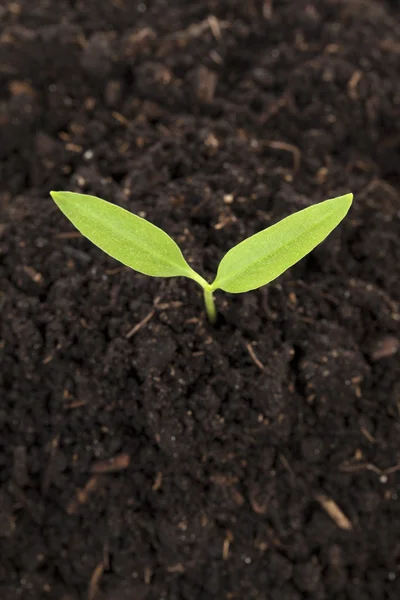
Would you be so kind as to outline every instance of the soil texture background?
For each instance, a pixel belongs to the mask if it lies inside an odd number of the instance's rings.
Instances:
[[[4,1],[0,8],[0,597],[4,600],[389,600],[400,599],[400,290],[400,15],[397,2],[366,0],[143,0],[37,0]],[[221,257],[234,244],[293,212],[321,200],[352,191],[356,197],[349,216],[321,246],[268,287],[243,295],[216,294],[220,318],[214,328],[205,321],[200,287],[186,279],[150,279],[126,269],[81,238],[48,197],[51,189],[68,189],[98,195],[146,217],[173,236],[194,268],[211,280]]]

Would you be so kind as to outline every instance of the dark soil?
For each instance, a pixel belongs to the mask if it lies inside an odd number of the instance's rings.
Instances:
[[[5,600],[301,600],[392,600],[400,598],[400,367],[399,362],[400,278],[400,14],[397,2],[365,0],[173,0],[76,0],[6,0],[0,6],[0,304],[1,308],[0,501],[0,599]],[[196,269],[211,278],[223,253],[244,237],[309,204],[352,190],[356,197],[351,213],[335,232],[307,258],[266,288],[244,295],[218,294],[219,322],[214,329],[205,320],[200,289],[189,280],[151,280],[122,267],[77,234],[48,197],[50,189],[73,189],[98,195],[146,216],[174,236]]]

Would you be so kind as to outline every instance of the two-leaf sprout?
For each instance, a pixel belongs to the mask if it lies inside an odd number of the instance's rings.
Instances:
[[[287,217],[279,222],[246,239],[228,251],[219,264],[216,277],[211,284],[191,268],[184,258],[180,249],[168,234],[148,221],[118,206],[93,196],[70,192],[51,192],[52,197],[60,209],[82,234],[102,250],[125,265],[143,274],[155,277],[183,276],[194,280],[202,287],[207,314],[212,324],[216,319],[216,311],[213,293],[218,289],[231,293],[242,293],[258,288],[272,281],[314,249],[343,219],[351,206],[353,195],[348,194],[310,206]]]

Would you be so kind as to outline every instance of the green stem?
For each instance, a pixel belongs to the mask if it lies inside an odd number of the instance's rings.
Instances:
[[[209,320],[211,324],[215,324],[217,316],[216,308],[212,290],[205,288],[204,289],[204,299],[206,310]]]

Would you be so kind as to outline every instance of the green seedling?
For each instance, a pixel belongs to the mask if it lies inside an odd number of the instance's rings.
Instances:
[[[203,289],[206,310],[210,321],[214,323],[216,319],[216,311],[213,293],[218,289],[231,293],[241,293],[256,289],[272,281],[314,249],[343,219],[351,206],[353,195],[349,194],[325,201],[306,208],[251,236],[228,251],[220,262],[215,279],[211,284],[191,268],[184,258],[180,249],[168,234],[148,221],[118,206],[93,196],[69,192],[51,192],[52,197],[60,209],[81,233],[102,250],[125,265],[143,274],[155,277],[165,277],[184,276],[197,282]]]

